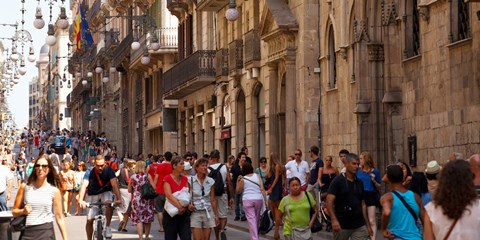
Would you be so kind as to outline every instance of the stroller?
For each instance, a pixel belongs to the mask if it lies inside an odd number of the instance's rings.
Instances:
[[[323,191],[319,191],[318,194],[319,209],[318,214],[319,212],[320,221],[324,227],[324,228],[327,232],[331,232],[332,230],[332,225],[331,220],[328,214],[326,202],[326,197],[327,193]]]

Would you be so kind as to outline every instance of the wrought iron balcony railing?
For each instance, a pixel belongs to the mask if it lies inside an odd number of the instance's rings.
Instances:
[[[228,49],[224,48],[217,50],[216,55],[215,67],[216,69],[216,77],[224,76],[228,76],[229,68],[228,57]]]
[[[133,40],[133,34],[131,31],[120,43],[115,49],[113,52],[113,55],[112,64],[115,66],[122,61],[124,57],[130,53],[131,44]]]
[[[176,64],[176,65],[164,73],[164,97],[168,99],[178,99],[200,89],[215,81],[215,71],[214,62],[216,51],[214,50],[199,50]]]
[[[245,34],[245,38],[244,53],[245,51],[244,59],[245,65],[255,64],[256,61],[260,61],[261,60],[260,49],[260,37],[257,29],[253,29]]]
[[[197,10],[200,11],[212,11],[217,12],[221,9],[225,7],[229,2],[229,0],[201,0],[197,1]]]
[[[233,71],[235,70],[242,69],[243,67],[243,40],[239,39],[232,41],[229,45],[229,71]]]

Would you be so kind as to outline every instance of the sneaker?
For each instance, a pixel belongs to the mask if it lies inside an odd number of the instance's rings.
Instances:
[[[226,235],[224,231],[221,231],[220,234],[220,239],[223,240],[227,240],[227,239]]]
[[[234,221],[239,221],[240,219],[240,217],[236,216],[234,219]]]
[[[241,219],[241,221],[246,221],[247,220],[245,216],[242,216]]]
[[[105,238],[112,238],[111,228],[110,227],[106,227],[105,232]]]

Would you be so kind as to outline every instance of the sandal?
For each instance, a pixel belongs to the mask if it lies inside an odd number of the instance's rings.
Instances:
[[[118,231],[122,231],[122,230],[124,227],[124,221],[120,221],[117,229]]]

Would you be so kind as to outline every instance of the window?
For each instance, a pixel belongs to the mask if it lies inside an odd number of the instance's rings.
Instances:
[[[230,103],[230,99],[229,95],[226,95],[224,99],[223,106],[223,112],[224,122],[223,126],[227,126],[231,125],[231,112]]]
[[[406,12],[407,12],[406,16],[405,27],[405,39],[404,58],[408,58],[416,56],[420,54],[420,39],[419,16],[417,3],[417,0],[410,0],[406,2]]]
[[[329,54],[328,58],[328,62],[329,68],[328,66],[329,71],[328,75],[329,79],[329,88],[336,88],[336,61],[335,44],[333,26],[330,26],[328,42],[328,54]]]
[[[461,0],[456,1],[450,1],[451,21],[451,25],[449,38],[450,42],[454,42],[470,38],[470,31],[469,4]]]
[[[149,112],[153,110],[153,97],[154,91],[153,84],[153,80],[152,76],[148,76],[150,77],[145,78],[145,97],[146,107],[146,111]]]

